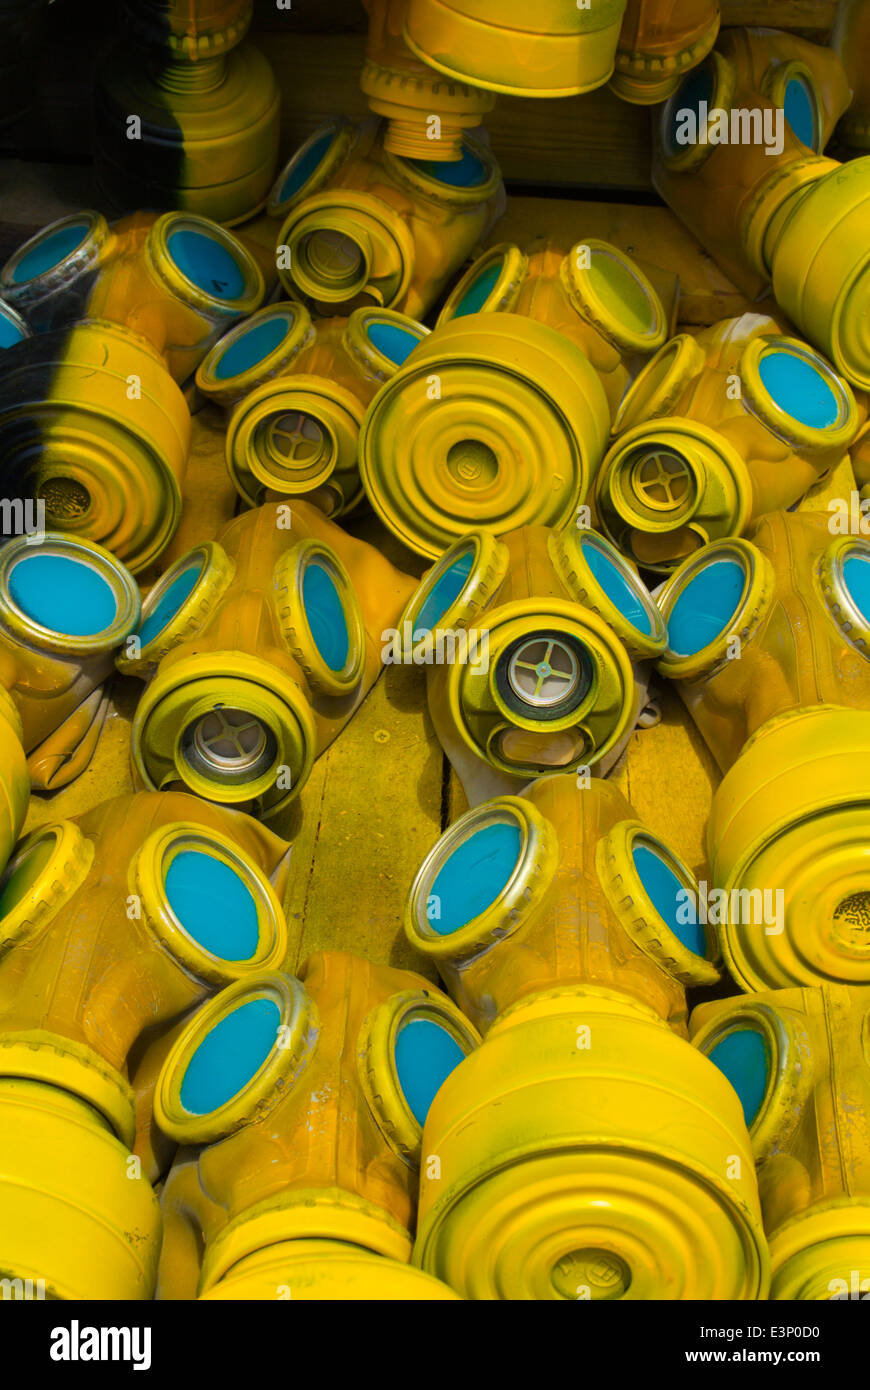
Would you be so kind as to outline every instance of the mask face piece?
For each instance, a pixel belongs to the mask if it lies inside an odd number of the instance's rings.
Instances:
[[[423,1151],[440,1156],[441,1172],[423,1173],[415,1260],[466,1297],[478,1299],[641,1299],[729,1289],[728,1297],[764,1296],[766,1253],[751,1171],[738,1188],[723,1178],[726,1153],[752,1163],[739,1103],[712,1066],[697,1071],[685,1035],[685,984],[713,983],[718,978],[715,939],[702,923],[700,885],[672,851],[637,820],[630,806],[611,785],[596,778],[581,788],[573,777],[553,774],[538,779],[520,796],[495,798],[460,817],[425,858],[409,896],[405,929],[411,943],[436,963],[455,1001],[480,1028],[485,1041],[441,1086],[424,1123]],[[677,1233],[692,1224],[692,1212],[713,1241],[687,1263],[675,1256]],[[703,1142],[673,1141],[690,1131]]]
[[[866,1028],[867,1002],[861,989],[824,984],[820,987],[777,990],[701,1005],[691,1017],[694,1044],[719,1068],[737,1093],[749,1124],[772,1266],[771,1298],[795,1300],[861,1299],[870,1289],[870,1153],[865,1115],[870,1072],[862,1034]]]
[[[714,795],[708,838],[717,923],[729,969],[743,989],[758,989],[834,982],[856,985],[867,979],[868,959],[858,921],[865,881],[866,798],[863,787],[870,712],[870,633],[866,575],[870,570],[870,548],[865,537],[832,534],[831,513],[777,512],[759,520],[749,540],[722,541],[706,547],[679,568],[658,596],[670,638],[658,668],[676,683],[680,696],[726,777]],[[813,777],[805,776],[807,749],[812,748]]]
[[[490,532],[478,531],[456,542],[423,579],[403,615],[385,660],[409,660],[428,667],[429,704],[437,734],[473,803],[498,792],[518,789],[530,778],[550,769],[577,768],[617,760],[632,719],[640,712],[645,658],[661,651],[666,639],[661,617],[636,572],[604,538],[592,532],[527,527],[497,540]]]
[[[145,599],[143,626],[118,663],[122,670],[143,675],[149,684],[135,714],[132,757],[139,776],[154,789],[180,781],[194,793],[224,804],[255,804],[260,815],[273,815],[302,789],[314,759],[340,731],[381,671],[379,635],[397,615],[413,584],[364,542],[350,539],[308,503],[294,501],[292,509],[274,504],[242,515],[222,531],[218,540],[181,558]]]
[[[390,130],[367,122],[357,128],[342,120],[322,126],[297,152],[276,180],[269,202],[269,214],[280,219],[278,273],[289,295],[306,299],[327,317],[370,304],[422,318],[502,209],[504,196],[500,173],[487,147],[464,134],[459,157],[451,160],[402,157],[386,148]]]
[[[151,1298],[160,1241],[159,1209],[145,1173],[130,1181],[132,1161],[150,1166],[151,1077],[140,1066],[144,1048],[159,1046],[193,1006],[222,985],[282,964],[289,948],[283,911],[270,878],[282,890],[289,847],[246,817],[202,804],[190,796],[141,793],[114,799],[78,818],[44,826],[19,843],[0,881],[0,1029],[5,1075],[0,1078],[4,1176],[0,1189],[7,1267],[14,1277],[41,1277],[51,1298]],[[40,1173],[36,1207],[22,1174]],[[63,1150],[68,1160],[54,1171],[43,1155]],[[123,981],[123,1008],[118,1007],[118,982]]]
[[[526,97],[549,98],[582,93],[600,87],[612,74],[616,47],[625,8],[625,0],[601,5],[596,10],[567,8],[552,0],[538,6],[533,17],[515,0],[500,6],[469,0],[448,5],[441,0],[409,0],[404,31],[405,42],[414,54],[446,76],[489,90]]]
[[[200,1146],[195,1162],[223,1194],[222,1216],[198,1194],[191,1170],[182,1164],[169,1173],[164,1200],[166,1231],[160,1274],[161,1297],[226,1296],[239,1277],[260,1283],[265,1265],[305,1263],[306,1242],[329,1240],[323,1278],[339,1279],[347,1241],[365,1251],[375,1292],[397,1278],[392,1261],[407,1261],[423,1121],[444,1080],[477,1045],[477,1033],[440,992],[408,972],[371,966],[354,956],[328,952],[310,957],[297,978],[265,973],[223,993],[194,1017],[166,1059],[157,1088],[156,1111],[160,1127],[183,1144]],[[192,1263],[184,1223],[192,1222],[201,1228],[203,1257]],[[336,1146],[333,1129],[339,1120],[346,1142]],[[282,1157],[275,1159],[275,1136],[280,1136]]]

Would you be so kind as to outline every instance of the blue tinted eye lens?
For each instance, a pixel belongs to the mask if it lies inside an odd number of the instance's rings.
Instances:
[[[780,409],[803,425],[817,429],[829,428],[837,423],[839,409],[836,397],[821,371],[810,362],[787,350],[774,349],[765,353],[759,361],[759,375],[767,393]]]
[[[767,1088],[768,1070],[767,1052],[763,1037],[753,1028],[736,1028],[715,1045],[708,1055],[710,1059],[730,1082],[741,1101],[747,1126],[751,1126],[758,1114]]]
[[[691,656],[703,650],[727,629],[738,608],[745,584],[744,570],[737,561],[729,559],[714,560],[698,571],[681,591],[667,618],[670,650],[677,656]]]
[[[496,823],[483,827],[474,833],[451,854],[438,873],[430,889],[431,909],[428,914],[429,925],[440,936],[451,934],[478,916],[497,899],[511,878],[519,858],[522,842],[522,834],[518,826],[506,823]]]
[[[114,592],[106,579],[85,562],[65,556],[31,554],[14,564],[9,577],[9,591],[14,602],[32,621],[55,633],[71,636],[96,636],[111,627],[117,616],[117,604]]]
[[[467,582],[472,570],[474,558],[473,553],[469,552],[458,557],[445,571],[437,581],[421,606],[419,614],[415,622],[412,637],[417,633],[427,634],[432,631],[458,598]]]
[[[465,1054],[450,1033],[442,1026],[428,1019],[412,1019],[402,1027],[396,1040],[395,1051],[396,1069],[403,1092],[413,1115],[420,1125],[424,1124],[433,1100],[446,1078],[465,1059]]]
[[[321,656],[331,670],[340,672],[347,663],[350,641],[347,624],[338,591],[332,578],[324,566],[311,562],[305,569],[302,584],[302,595],[306,615],[313,640]]]
[[[210,1114],[238,1094],[253,1078],[267,1059],[277,1040],[281,1014],[277,1005],[269,999],[254,999],[242,1004],[213,1027],[202,1040],[188,1063],[180,1090],[181,1105],[188,1113],[198,1115]]]
[[[591,572],[603,591],[622,615],[639,631],[649,636],[652,631],[651,619],[640,598],[612,558],[589,537],[582,537],[581,542],[583,554]]]
[[[234,256],[214,237],[205,233],[188,229],[181,229],[170,234],[168,241],[168,250],[176,266],[189,281],[209,295],[224,300],[240,299],[245,289],[245,279],[242,271]]]
[[[653,850],[642,844],[634,847],[632,853],[633,861],[642,885],[649,897],[655,910],[678,939],[694,954],[702,957],[706,955],[706,940],[703,926],[698,922],[697,901],[685,888],[681,881],[663,858]]]
[[[234,869],[212,855],[199,851],[182,851],[173,858],[166,873],[165,890],[170,908],[187,933],[210,953],[224,960],[248,960],[255,954],[259,939],[257,905],[246,883]]]

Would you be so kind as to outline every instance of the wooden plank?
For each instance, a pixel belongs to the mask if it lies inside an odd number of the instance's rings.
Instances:
[[[837,0],[721,0],[722,27],[761,26],[812,32],[817,42],[819,34],[829,32],[833,24]]]
[[[321,794],[314,805],[307,786],[302,792],[301,834],[296,830],[292,860],[299,857],[288,903],[290,917],[302,923],[300,960],[314,950],[328,948],[354,951],[373,961],[417,970],[434,980],[437,972],[408,945],[401,928],[405,901],[421,859],[442,832],[440,812],[443,760],[425,709],[424,675],[418,667],[389,667],[340,737],[322,759]],[[283,835],[280,816],[271,825]]]

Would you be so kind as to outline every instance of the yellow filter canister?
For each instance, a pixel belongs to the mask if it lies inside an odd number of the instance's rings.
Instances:
[[[589,91],[606,83],[613,70],[614,57],[626,0],[597,0],[597,4],[580,7],[557,0],[543,0],[531,11],[519,0],[452,0],[409,0],[404,35],[410,49],[429,65],[453,79],[465,80],[483,88],[525,97],[561,97]]]
[[[686,1040],[685,984],[714,983],[718,974],[713,936],[679,910],[699,893],[692,874],[658,837],[651,835],[611,784],[561,774],[540,778],[521,796],[496,798],[460,817],[425,858],[408,898],[405,927],[410,941],[437,964],[454,997],[482,1029],[484,1042],[443,1082],[424,1125],[423,1152],[439,1159],[422,1167],[415,1262],[468,1298],[481,1300],[763,1298],[767,1287],[767,1260],[748,1136],[736,1095]]]
[[[411,549],[434,558],[472,527],[485,526],[499,534],[527,524],[563,525],[583,502],[605,450],[609,418],[607,399],[595,370],[583,352],[559,332],[516,314],[472,314],[449,322],[431,333],[371,402],[360,435],[360,472],[370,502],[385,524]]]
[[[252,43],[205,54],[194,62],[179,54],[157,55],[123,40],[107,57],[98,76],[96,92],[95,159],[98,184],[106,200],[123,212],[142,207],[191,212],[231,225],[245,220],[264,208],[278,162],[280,131],[280,91],[270,63]]]
[[[21,720],[12,698],[4,687],[0,686],[0,873],[2,873],[23,824],[27,809],[30,791],[30,781],[24,752],[21,745],[22,729]]]
[[[714,797],[708,835],[712,880],[718,892],[716,918],[731,971],[744,989],[773,988],[827,981],[859,985],[870,978],[863,904],[867,894],[865,780],[870,709],[870,609],[864,577],[870,565],[870,544],[863,537],[831,534],[831,517],[823,512],[776,513],[760,520],[750,539],[719,542],[704,549],[680,568],[658,596],[669,631],[669,645],[658,668],[673,679],[700,732],[726,774]]]

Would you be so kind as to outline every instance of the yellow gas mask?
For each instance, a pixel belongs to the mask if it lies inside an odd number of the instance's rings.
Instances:
[[[273,503],[239,516],[221,531],[216,541],[196,548],[168,570],[143,602],[143,622],[116,660],[120,671],[143,676],[149,683],[138,704],[132,730],[133,769],[146,787],[158,790],[179,783],[198,795],[225,804],[254,804],[259,815],[273,815],[299,793],[315,759],[337,736],[381,672],[382,631],[394,625],[415,584],[369,545],[345,534],[309,503],[294,500],[291,506]]]
[[[478,1035],[448,999],[420,977],[335,951],[310,956],[297,977],[267,971],[225,990],[193,1017],[167,1056],[155,1091],[155,1118],[161,1129],[181,1145],[161,1197],[164,1231],[158,1290],[159,1298],[260,1299],[447,1299],[453,1295],[441,1284],[409,1266],[423,1120],[444,1079],[476,1046]]]
[[[670,96],[686,73],[698,65],[711,49],[719,32],[720,10],[717,0],[647,0],[628,0],[620,32],[615,64],[616,70],[609,85],[620,98],[631,103],[645,105],[661,102]]]
[[[359,308],[347,318],[314,319],[299,301],[282,301],[263,309],[221,339],[198,368],[195,381],[203,394],[229,410],[226,446],[226,464],[237,491],[249,505],[257,505],[269,495],[305,496],[332,517],[344,515],[364,497],[357,462],[359,431],[369,402],[429,331],[422,324],[388,309]]]
[[[694,1044],[719,1068],[737,1092],[751,1136],[772,1270],[771,1298],[787,1300],[867,1300],[870,1296],[870,1075],[866,1042],[870,1004],[867,990],[825,984],[821,988],[785,989],[706,1004],[693,1011],[691,1025]]]
[[[421,319],[505,207],[501,174],[487,147],[468,136],[462,138],[461,156],[449,161],[401,157],[385,148],[383,126],[370,120],[358,128],[340,119],[321,127],[303,144],[278,177],[270,196],[269,214],[279,220],[277,272],[289,296],[309,299],[321,314],[344,314],[371,303]]]
[[[842,460],[866,419],[866,406],[820,354],[799,340],[783,333],[773,319],[748,313],[704,329],[696,339],[685,333],[673,338],[642,371],[622,401],[613,428],[614,440],[596,479],[595,508],[604,530],[620,549],[646,568],[667,572],[710,541],[741,534],[754,519],[768,511],[793,504]]]
[[[437,963],[451,993],[484,1034],[483,1044],[443,1083],[424,1125],[422,1154],[438,1156],[438,1168],[422,1166],[416,1263],[472,1299],[754,1299],[766,1295],[768,1265],[749,1139],[736,1095],[686,1038],[685,986],[716,981],[715,945],[697,919],[698,883],[683,863],[638,821],[631,807],[611,785],[596,779],[579,788],[574,776],[550,775],[535,782],[523,796],[497,798],[456,820],[424,860],[409,896],[405,929],[415,948]]]
[[[717,894],[715,913],[728,966],[741,988],[751,990],[833,982],[856,985],[870,982],[870,962],[863,904],[867,900],[870,746],[870,540],[837,533],[833,513],[776,513],[761,519],[748,539],[716,542],[689,559],[671,578],[657,599],[668,627],[668,648],[657,668],[672,680],[725,775],[715,794],[707,835],[712,878]]]
[[[596,532],[567,529],[561,533],[537,526],[514,531],[499,540],[489,531],[474,531],[452,546],[422,580],[385,648],[384,661],[427,666],[429,707],[435,728],[472,804],[501,792],[516,790],[547,769],[609,769],[618,759],[647,700],[647,663],[665,649],[666,631],[661,616],[633,567]]]
[[[584,502],[605,451],[610,419],[607,397],[592,362],[576,344],[553,328],[515,313],[473,313],[447,321],[424,339],[375,397],[367,411],[359,440],[359,466],[367,497],[385,525],[410,548],[433,559],[473,528],[484,526],[499,534],[530,524],[561,526],[573,519]]]
[[[288,947],[285,919],[276,890],[283,892],[289,846],[246,816],[202,803],[186,794],[138,794],[114,799],[78,818],[45,825],[18,844],[0,885],[0,1080],[4,1273],[45,1280],[47,1297],[137,1299],[152,1297],[160,1242],[160,1219],[156,1201],[134,1149],[137,1125],[130,1077],[142,1047],[222,985],[283,965]]]

